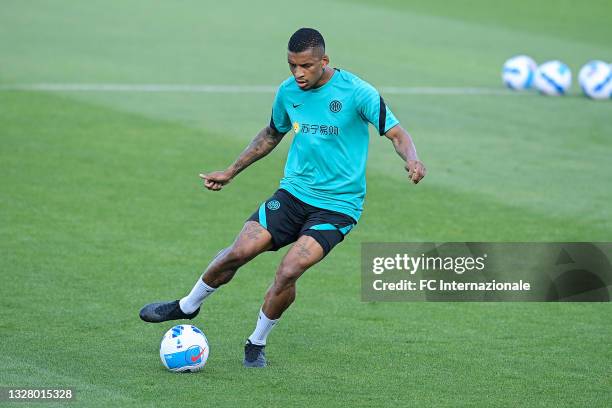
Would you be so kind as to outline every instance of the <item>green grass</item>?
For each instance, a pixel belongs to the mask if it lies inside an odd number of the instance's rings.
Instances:
[[[78,406],[393,406],[609,406],[612,401],[612,328],[609,304],[360,303],[360,243],[367,241],[611,241],[612,105],[582,99],[575,86],[571,97],[554,99],[537,96],[384,96],[398,117],[413,134],[430,174],[418,188],[407,184],[401,163],[387,140],[372,136],[366,209],[359,225],[335,251],[300,280],[298,299],[269,337],[269,369],[249,372],[241,367],[242,344],[253,326],[263,296],[283,252],[262,255],[243,268],[233,282],[208,299],[197,322],[211,341],[211,356],[206,369],[196,375],[177,375],[164,371],[157,355],[160,337],[171,324],[145,325],[136,316],[144,302],[178,297],[187,292],[209,259],[232,239],[251,212],[277,188],[289,141],[217,194],[202,191],[197,173],[225,167],[268,120],[272,94],[0,93],[0,167],[3,177],[0,193],[0,309],[0,386],[71,386],[77,389]],[[308,7],[320,11],[315,18],[285,2],[259,8],[236,0],[204,6],[199,2],[151,4],[147,2],[39,2],[35,5],[5,1],[0,14],[0,84],[52,82],[230,84],[265,85],[278,83],[288,75],[283,56],[287,36],[299,25],[319,26],[327,40],[333,64],[355,72],[379,86],[498,86],[502,60],[518,52],[529,52],[538,60],[557,57],[566,60],[575,71],[589,58],[610,58],[612,47],[598,37],[611,31],[598,23],[610,6],[593,1],[597,13],[579,12],[576,31],[538,23],[546,8],[562,23],[567,16],[546,1],[525,19],[484,2],[472,2],[474,13],[435,2],[385,5],[312,2]]]

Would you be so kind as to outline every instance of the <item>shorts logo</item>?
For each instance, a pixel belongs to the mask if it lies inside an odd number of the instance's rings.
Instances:
[[[293,125],[293,129],[295,133],[298,133],[300,129],[300,124],[298,122],[294,122]]]
[[[272,211],[279,209],[281,204],[280,203],[278,200],[269,200],[266,205],[269,210],[274,210]]]
[[[342,108],[342,104],[340,101],[336,100],[332,100],[329,105],[329,108],[331,112],[335,113],[339,112]]]

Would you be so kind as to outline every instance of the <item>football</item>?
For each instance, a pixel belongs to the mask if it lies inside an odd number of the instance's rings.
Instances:
[[[534,60],[528,56],[524,55],[519,55],[509,59],[504,63],[502,71],[502,80],[507,87],[514,90],[521,90],[530,88],[532,85],[534,76],[537,66]]]
[[[556,60],[546,62],[539,66],[535,75],[534,84],[540,93],[553,96],[566,94],[570,87],[572,82],[572,76],[569,67],[561,61]]]
[[[612,95],[612,67],[603,61],[594,60],[589,62],[581,68],[578,77],[579,83],[582,90],[585,95],[593,99],[609,99]]]
[[[169,370],[175,372],[195,372],[201,370],[205,365],[208,359],[209,353],[209,347],[207,339],[203,332],[197,327],[190,325],[178,325],[173,327],[165,333],[162,339],[160,349],[160,355],[163,365]]]

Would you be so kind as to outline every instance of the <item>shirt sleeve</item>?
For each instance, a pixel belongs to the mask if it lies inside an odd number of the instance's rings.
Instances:
[[[356,96],[357,108],[361,116],[376,127],[381,137],[390,129],[400,123],[399,122],[391,111],[386,105],[383,98],[374,87],[369,84],[364,82],[356,91]]]
[[[273,104],[270,122],[270,127],[281,133],[286,133],[292,128],[290,119],[286,110],[285,105],[283,101],[283,90],[282,86],[278,88]]]

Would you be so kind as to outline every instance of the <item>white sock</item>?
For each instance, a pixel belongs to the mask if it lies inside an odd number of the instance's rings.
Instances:
[[[265,346],[267,337],[279,319],[273,320],[269,319],[264,313],[263,310],[260,310],[258,319],[256,327],[253,333],[248,338],[253,344]]]
[[[217,288],[210,287],[210,286],[203,282],[202,278],[199,278],[195,285],[189,294],[181,299],[180,298],[179,304],[180,308],[184,313],[189,314],[193,313],[199,307],[206,297],[215,292]]]

